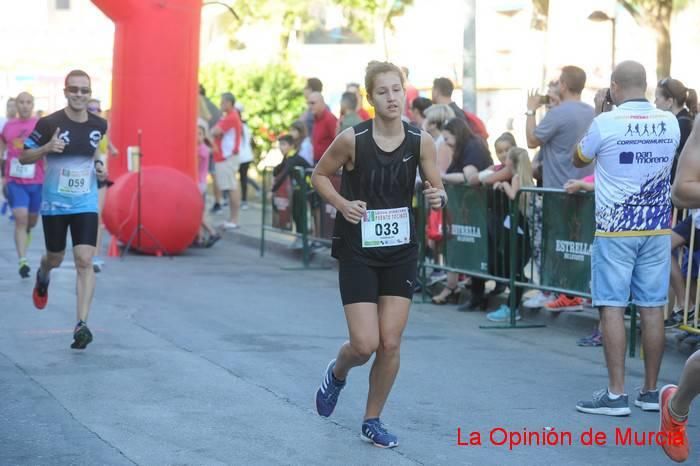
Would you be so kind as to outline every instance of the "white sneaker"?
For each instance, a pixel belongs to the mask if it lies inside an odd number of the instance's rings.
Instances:
[[[248,210],[249,208],[249,206],[247,202],[245,202],[241,204],[241,210]]]
[[[300,238],[298,237],[294,239],[293,244],[292,242],[289,246],[289,249],[302,249],[303,247],[303,240]]]
[[[232,230],[240,228],[241,227],[237,224],[232,222],[227,222],[229,221],[225,222],[220,226],[224,229],[228,230]]]
[[[536,293],[524,301],[523,301],[522,305],[523,307],[535,309],[543,307],[547,303],[552,301],[557,297],[552,293],[545,294],[538,290]]]

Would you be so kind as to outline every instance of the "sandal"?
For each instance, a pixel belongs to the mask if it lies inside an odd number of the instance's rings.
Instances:
[[[442,305],[446,304],[451,300],[455,300],[458,293],[459,295],[458,286],[456,286],[453,288],[446,287],[448,294],[442,298],[438,296],[432,296],[432,303],[438,305]]]

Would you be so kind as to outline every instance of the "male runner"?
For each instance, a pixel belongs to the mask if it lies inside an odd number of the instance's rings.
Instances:
[[[73,70],[66,76],[64,94],[67,100],[67,107],[40,119],[31,135],[25,140],[24,149],[20,160],[24,164],[30,164],[46,158],[46,170],[41,211],[47,253],[42,257],[33,293],[34,305],[42,310],[48,302],[48,289],[51,270],[60,266],[65,254],[67,232],[70,227],[77,278],[77,323],[74,330],[74,341],[70,347],[74,349],[84,349],[92,340],[92,335],[86,324],[95,288],[95,275],[92,265],[92,258],[95,252],[98,223],[98,203],[97,180],[106,178],[103,164],[95,159],[99,143],[107,130],[107,121],[87,111],[87,104],[91,94],[91,82],[87,73],[81,70]]]
[[[700,394],[700,350],[697,350],[687,361],[678,386],[674,385],[665,385],[660,391],[660,431],[664,432],[669,435],[671,439],[679,437],[683,440],[663,445],[663,449],[670,458],[678,462],[684,462],[689,456],[690,446],[686,431],[691,402]],[[681,208],[700,208],[700,116],[695,121],[693,129],[680,156],[675,182],[672,187],[672,198],[675,206]]]
[[[339,287],[349,330],[349,341],[342,345],[336,358],[329,363],[316,396],[316,405],[319,415],[326,417],[332,413],[350,369],[365,363],[376,353],[370,374],[368,398],[360,438],[379,447],[390,448],[398,445],[397,437],[387,431],[379,418],[399,369],[399,351],[402,333],[406,325],[417,272],[417,246],[415,224],[411,208],[417,169],[420,163],[422,179],[426,180],[424,194],[429,205],[436,209],[443,207],[447,201],[436,163],[436,151],[432,138],[426,133],[403,122],[401,116],[405,101],[404,76],[398,66],[385,62],[370,62],[366,70],[365,83],[369,100],[375,109],[375,118],[345,130],[337,136],[319,162],[312,177],[313,185],[322,196],[342,214],[336,217],[332,253],[339,261]],[[340,194],[335,190],[329,178],[343,168]]]
[[[5,172],[8,200],[13,215],[15,219],[15,230],[14,239],[19,262],[19,275],[23,278],[29,278],[30,270],[26,256],[31,230],[37,224],[41,198],[42,183],[44,179],[44,163],[22,165],[19,159],[24,146],[24,141],[35,127],[37,119],[32,116],[34,101],[32,94],[21,92],[15,100],[18,112],[18,118],[10,120],[6,123],[0,134],[0,154],[7,150],[7,159],[5,165]]]

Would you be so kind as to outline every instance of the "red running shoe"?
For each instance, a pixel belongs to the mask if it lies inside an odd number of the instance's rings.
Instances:
[[[583,311],[583,299],[579,297],[574,297],[570,298],[563,294],[560,294],[556,300],[546,303],[544,306],[545,309],[553,312],[570,311]]]
[[[40,283],[39,276],[39,271],[37,271],[37,276],[32,296],[35,307],[40,310],[45,308],[47,304],[48,300],[48,283],[44,284]]]
[[[664,451],[671,460],[678,462],[684,462],[689,456],[689,442],[686,431],[688,420],[681,422],[674,419],[670,412],[669,403],[671,399],[676,392],[678,387],[675,385],[667,385],[660,389],[660,425],[659,432],[665,433],[666,441],[662,446]]]

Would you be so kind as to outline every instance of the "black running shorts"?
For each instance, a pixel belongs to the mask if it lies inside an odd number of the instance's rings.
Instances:
[[[343,305],[358,303],[378,303],[379,296],[397,296],[412,299],[417,275],[417,263],[413,261],[387,267],[380,267],[370,266],[358,261],[339,261],[339,286]]]
[[[96,246],[97,242],[98,222],[98,214],[90,212],[75,214],[42,216],[42,221],[46,247],[47,251],[57,253],[66,250],[67,232],[70,227],[72,246],[83,245]]]

